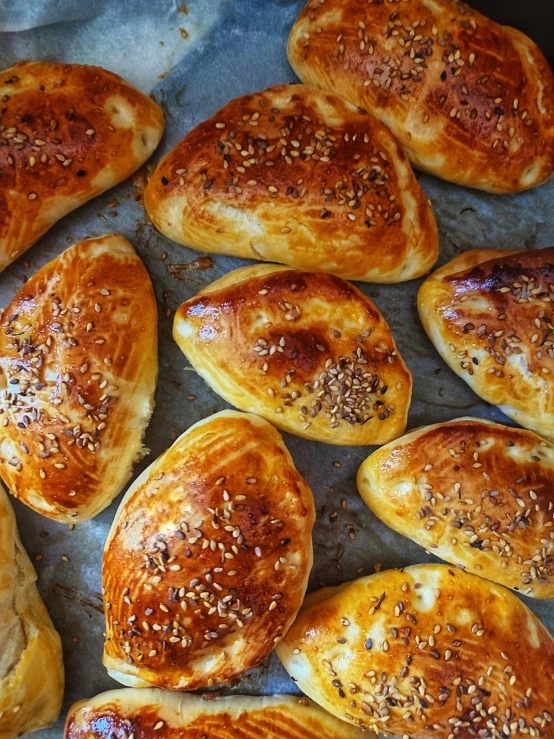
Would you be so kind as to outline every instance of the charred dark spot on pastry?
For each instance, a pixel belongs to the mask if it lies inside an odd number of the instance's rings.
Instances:
[[[86,171],[82,169],[78,170],[77,169],[76,176],[80,178],[86,176]]]
[[[162,176],[161,179],[162,184],[165,186],[167,186],[169,184],[169,180],[164,176]]]

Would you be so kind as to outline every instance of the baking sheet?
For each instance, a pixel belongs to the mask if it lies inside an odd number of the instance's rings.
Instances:
[[[277,83],[296,81],[284,52],[288,33],[305,0],[189,0],[188,5],[167,0],[94,0],[85,4],[69,0],[49,0],[13,4],[14,16],[0,0],[0,30],[37,25],[30,30],[0,33],[0,69],[23,59],[41,59],[98,64],[121,74],[159,101],[167,116],[167,130],[153,165],[193,127],[234,97]],[[202,418],[227,406],[192,370],[170,336],[175,308],[205,285],[246,262],[238,259],[203,255],[170,242],[147,224],[140,201],[145,181],[144,172],[64,218],[43,239],[0,276],[0,305],[5,306],[29,276],[70,244],[85,238],[118,230],[134,244],[154,281],[160,316],[160,370],[155,411],[144,442],[153,451],[135,471],[136,475],[171,444],[174,438]],[[62,719],[51,728],[33,735],[38,739],[61,737],[66,710],[75,701],[119,685],[108,677],[101,663],[103,624],[100,575],[101,551],[120,498],[99,516],[71,531],[14,502],[22,539],[39,573],[39,588],[63,640],[67,683]],[[372,449],[332,447],[284,435],[297,466],[314,491],[318,514],[314,534],[315,561],[309,588],[334,584],[377,570],[437,560],[415,544],[388,529],[366,508],[356,492],[355,477],[359,465]],[[515,196],[494,196],[461,188],[422,174],[420,182],[434,206],[440,233],[440,265],[470,247],[539,248],[554,244],[554,180],[540,188]],[[414,304],[420,280],[398,285],[358,285],[382,309],[415,380],[408,428],[469,414],[509,423],[499,411],[483,402],[443,363],[421,329]],[[297,691],[275,656],[228,689],[232,692],[264,693]],[[538,18],[537,33],[547,27],[550,2],[525,2],[528,19]],[[554,631],[554,605],[525,599],[530,608]],[[503,12],[520,12],[520,1],[504,4]],[[491,2],[473,3],[491,9]]]

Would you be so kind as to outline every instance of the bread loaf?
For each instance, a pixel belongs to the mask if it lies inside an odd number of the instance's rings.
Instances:
[[[434,216],[397,141],[377,119],[360,111],[336,95],[301,85],[281,85],[234,100],[191,132],[160,162],[145,191],[144,204],[155,226],[172,240],[199,250],[281,263],[307,270],[322,270],[350,279],[377,282],[401,282],[421,275],[430,270],[438,255],[438,238]]]
[[[542,624],[511,591],[448,565],[414,565],[402,570],[388,570],[333,588],[325,588],[309,595],[296,621],[277,649],[280,659],[301,690],[334,715],[357,726],[409,739],[469,739],[476,736],[503,739],[516,736],[551,737],[553,732],[552,700],[554,693],[554,640]]]
[[[229,681],[264,660],[287,631],[302,603],[312,562],[311,532],[314,520],[314,502],[308,486],[296,470],[278,432],[262,418],[226,410],[194,425],[140,476],[125,495],[112,526],[104,552],[102,576],[106,618],[105,665],[113,678],[129,686],[189,690]]]
[[[111,503],[131,476],[133,463],[143,456],[142,438],[151,415],[157,375],[157,309],[150,277],[131,244],[120,235],[112,234],[96,239],[90,239],[72,246],[36,273],[11,301],[0,320],[0,476],[14,495],[39,513],[68,524],[87,520]]]
[[[7,496],[0,484],[0,739],[14,739],[24,733],[45,728],[57,718],[61,709],[64,686],[64,674],[61,641],[52,623],[36,587],[36,573],[20,541],[15,516]]]
[[[293,270],[275,265],[256,265],[236,270],[213,283],[182,305],[176,313],[174,323],[174,338],[198,372],[216,392],[238,408],[261,415],[282,429],[306,438],[341,445],[380,444],[395,438],[404,431],[411,395],[411,375],[399,354],[388,326],[377,307],[350,283],[331,275]]]
[[[289,62],[303,82],[338,94],[377,117],[391,129],[414,166],[455,183],[497,193],[514,193],[542,184],[554,171],[554,79],[546,59],[536,44],[519,31],[493,22],[459,0],[407,0],[396,2],[377,0],[309,0],[290,33],[288,45]]]
[[[104,739],[111,736],[118,737],[123,724],[126,734],[141,739],[198,739],[202,737],[213,739],[250,739],[255,736],[265,739],[360,739],[365,735],[359,730],[325,712],[307,699],[285,695],[263,696],[202,697],[155,689],[123,689],[109,691],[87,701],[81,701],[69,710],[64,739]]]
[[[425,330],[444,360],[483,399],[498,406],[508,417],[543,436],[554,439],[554,332],[552,300],[554,293],[554,247],[546,249],[522,252],[481,249],[465,252],[432,274],[422,285],[418,294],[418,311]]]
[[[417,542],[436,555],[469,571],[536,598],[554,598],[554,446],[532,432],[475,418],[461,418],[420,428],[382,447],[369,456],[361,466],[358,475],[358,488],[362,497],[375,514],[391,528]]]
[[[0,74],[0,271],[22,254],[62,217],[94,197],[113,187],[131,175],[148,159],[160,141],[164,126],[163,113],[154,102],[116,75],[100,68],[83,65],[42,62],[21,62]]]

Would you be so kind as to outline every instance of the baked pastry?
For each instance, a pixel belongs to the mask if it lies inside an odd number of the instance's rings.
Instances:
[[[354,286],[335,276],[294,270],[276,265],[255,265],[233,271],[210,285],[178,308],[174,321],[174,338],[200,375],[227,401],[241,409],[259,414],[282,429],[309,439],[344,445],[380,444],[395,438],[404,432],[411,394],[411,375],[398,352],[388,326],[377,307]]]
[[[543,436],[554,438],[554,335],[552,297],[554,293],[554,247],[527,252],[501,251],[490,249],[480,249],[463,253],[435,272],[423,283],[418,294],[418,311],[425,330],[444,360],[483,399],[498,406],[508,417]]]
[[[114,74],[98,67],[44,62],[22,62],[1,73],[0,82],[0,245],[0,271],[36,242],[59,219],[94,197],[113,187],[131,175],[148,159],[160,141],[165,121],[160,108],[149,98]]]
[[[112,502],[131,476],[133,463],[143,455],[142,439],[152,412],[157,373],[157,310],[153,289],[146,269],[128,241],[120,235],[112,234],[78,243],[47,264],[26,283],[4,311],[0,324],[0,475],[12,493],[37,512],[61,522],[79,522],[91,518]]]
[[[103,556],[103,581],[106,621],[105,665],[113,678],[129,686],[189,690],[230,680],[264,660],[286,632],[302,603],[312,562],[311,532],[314,520],[314,502],[308,486],[296,470],[278,432],[262,418],[226,410],[194,425],[136,480],[123,499],[111,529]]]
[[[287,695],[215,697],[211,698],[153,689],[120,689],[103,693],[89,700],[77,703],[69,710],[64,739],[102,739],[120,736],[119,732],[124,724],[127,737],[133,735],[138,739],[158,739],[160,735],[167,739],[197,739],[202,736],[211,739],[251,739],[255,736],[266,739],[360,739],[365,736],[362,731],[332,716],[307,699]]]
[[[7,496],[0,484],[0,739],[14,739],[24,733],[46,727],[58,717],[61,709],[64,685],[64,674],[61,641],[52,623],[36,587],[36,573],[20,541],[15,516]]]
[[[477,574],[536,598],[554,598],[554,446],[532,432],[505,426],[476,418],[462,418],[418,429],[377,450],[361,465],[357,480],[359,492],[376,516],[394,530],[412,539],[440,557]]]
[[[144,197],[145,206],[155,226],[173,241],[204,251],[284,263],[297,268],[326,271],[351,279],[375,282],[400,282],[428,273],[438,256],[438,235],[433,213],[402,151],[388,129],[372,116],[361,112],[337,96],[301,85],[281,85],[234,100],[191,132],[161,162],[149,181]]]
[[[289,61],[303,82],[343,95],[348,101],[371,112],[391,129],[414,166],[452,182],[497,193],[514,193],[543,183],[554,171],[554,79],[547,61],[537,45],[521,32],[495,23],[459,0],[409,0],[400,3],[375,0],[309,0],[290,33],[288,45]]]
[[[511,591],[448,565],[415,565],[402,570],[388,570],[333,588],[325,588],[309,595],[297,619],[276,651],[285,667],[303,691],[332,714],[361,727],[413,739],[468,739],[472,737],[552,736],[552,697],[554,693],[554,640],[530,610]]]

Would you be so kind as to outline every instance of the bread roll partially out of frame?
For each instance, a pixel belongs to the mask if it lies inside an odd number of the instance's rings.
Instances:
[[[286,632],[301,606],[312,562],[311,534],[315,514],[311,491],[296,469],[279,433],[262,418],[226,410],[194,425],[136,480],[122,501],[106,544],[103,562],[103,582],[106,619],[105,665],[113,678],[129,686],[189,690],[229,681],[264,660]]]
[[[374,513],[391,528],[427,548],[434,554],[477,574],[536,598],[554,598],[554,446],[532,432],[509,427],[475,418],[461,418],[418,429],[377,450],[364,461],[358,473],[358,488],[362,497]]]
[[[398,282],[418,277],[430,270],[438,255],[438,235],[433,213],[398,143],[383,124],[370,115],[360,112],[340,97],[301,85],[281,85],[234,100],[191,132],[161,161],[147,186],[144,199],[146,209],[157,228],[172,240],[199,250],[282,263],[302,269],[327,271],[349,279],[377,282]]]
[[[444,360],[483,399],[498,406],[508,417],[543,436],[554,439],[554,247],[526,252],[502,251],[490,249],[480,249],[463,253],[435,272],[423,283],[418,294],[418,311],[425,330]]]
[[[400,2],[373,0],[309,0],[290,33],[288,45],[289,61],[303,82],[341,95],[355,105],[368,110],[391,129],[415,167],[456,183],[496,193],[512,193],[531,188],[547,180],[554,170],[554,79],[547,61],[537,45],[521,32],[495,23],[458,0],[407,0]]]
[[[0,484],[0,739],[14,739],[24,733],[45,728],[57,718],[61,709],[64,686],[64,674],[61,641],[52,623],[36,587],[37,576],[20,540],[13,510],[6,494]]]
[[[22,62],[0,74],[0,271],[36,242],[59,219],[94,197],[113,187],[131,175],[149,158],[161,139],[165,121],[161,109],[149,98],[116,75],[98,67],[42,62]]]
[[[121,689],[106,692],[74,705],[69,711],[64,739],[104,739],[111,736],[119,738],[121,729],[139,739],[198,739],[203,736],[212,739],[315,739],[363,739],[364,733],[324,711],[307,699],[286,695],[262,696],[240,696],[206,698],[156,689]]]
[[[133,464],[143,455],[142,439],[152,412],[157,374],[157,309],[150,277],[130,243],[120,235],[110,234],[78,243],[44,266],[25,285],[6,308],[0,320],[0,475],[13,494],[36,511],[61,522],[78,522],[89,519],[111,503],[131,476]]]
[[[401,570],[387,570],[337,587],[325,588],[308,596],[299,615],[277,651],[284,666],[303,691],[332,714],[356,725],[411,739],[469,739],[474,736],[498,739],[516,736],[551,737],[553,729],[552,702],[554,691],[554,641],[543,625],[511,591],[447,565],[417,565]]]
[[[411,395],[411,375],[398,352],[389,328],[378,308],[353,285],[335,276],[294,270],[276,265],[255,265],[233,271],[210,285],[180,307],[174,319],[174,338],[200,375],[226,400],[239,408],[262,416],[282,429],[306,438],[341,445],[365,445],[385,443],[404,432]]]

